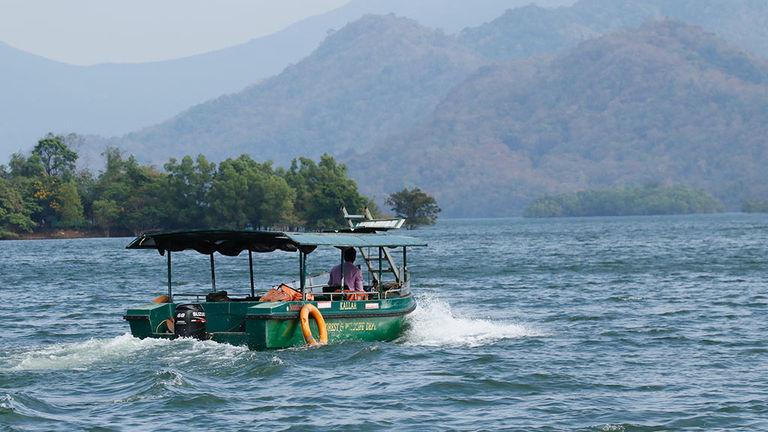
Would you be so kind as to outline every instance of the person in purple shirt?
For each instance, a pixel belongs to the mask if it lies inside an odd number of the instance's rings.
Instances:
[[[343,265],[344,271],[344,284],[346,288],[352,291],[364,291],[363,286],[362,271],[353,264],[356,258],[356,250],[353,248],[348,248],[343,251],[344,261]],[[330,276],[328,284],[330,286],[341,286],[342,272],[342,265],[340,264],[333,267],[330,272]]]

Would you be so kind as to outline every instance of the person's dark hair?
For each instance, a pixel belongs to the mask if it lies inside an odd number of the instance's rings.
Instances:
[[[346,248],[343,253],[344,259],[347,262],[354,262],[356,258],[356,250],[353,248]]]

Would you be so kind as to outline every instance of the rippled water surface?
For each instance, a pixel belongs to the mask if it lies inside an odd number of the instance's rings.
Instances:
[[[399,340],[389,343],[347,343],[314,349],[302,348],[261,352],[211,342],[132,339],[122,318],[126,308],[164,292],[165,260],[155,252],[123,250],[128,239],[98,239],[0,242],[0,430],[253,430],[497,430],[768,430],[768,216],[719,215],[713,216],[542,220],[445,220],[435,227],[412,232],[431,244],[408,255],[419,306],[409,319],[409,328]],[[255,256],[258,285],[264,287],[294,277],[299,263],[294,255],[282,253]],[[203,288],[208,281],[207,257],[181,253],[174,273],[180,289]],[[219,259],[218,287],[237,292],[247,286],[247,258]],[[335,261],[336,254],[319,252],[309,256],[310,271],[319,272]]]

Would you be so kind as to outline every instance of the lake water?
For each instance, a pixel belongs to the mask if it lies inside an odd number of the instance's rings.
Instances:
[[[127,306],[143,302],[165,291],[165,260],[155,252],[123,250],[129,239],[97,239],[0,242],[0,430],[259,430],[565,430],[612,431],[768,429],[768,217],[759,215],[717,215],[709,216],[532,220],[444,220],[434,227],[411,232],[431,245],[408,254],[419,305],[409,319],[409,329],[398,341],[387,343],[347,343],[314,349],[302,348],[262,352],[210,342],[132,339],[122,318]],[[256,255],[257,286],[265,287],[295,277],[299,262],[293,254]],[[204,288],[209,280],[206,256],[181,253],[174,274],[182,289]],[[218,260],[218,286],[231,292],[247,288],[247,257]],[[309,269],[318,273],[335,262],[336,253],[310,254]]]

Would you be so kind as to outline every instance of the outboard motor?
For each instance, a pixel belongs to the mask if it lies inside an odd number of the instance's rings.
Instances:
[[[174,334],[178,337],[184,337],[195,338],[201,340],[207,339],[206,326],[206,319],[205,312],[200,304],[182,304],[177,306],[175,310],[174,327]]]

